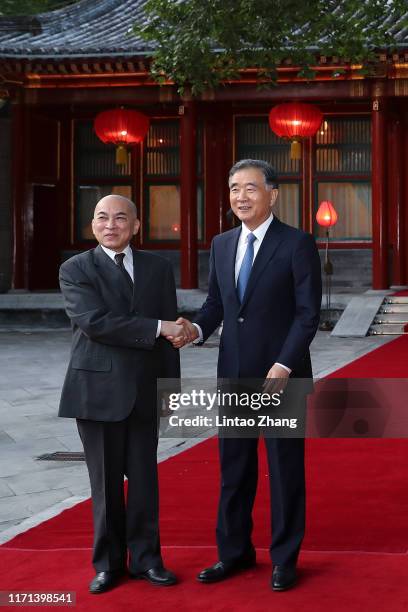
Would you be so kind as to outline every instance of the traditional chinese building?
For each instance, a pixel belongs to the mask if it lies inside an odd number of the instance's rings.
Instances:
[[[340,217],[331,234],[337,285],[382,288],[407,283],[408,263],[408,34],[402,20],[391,25],[399,46],[392,54],[383,51],[375,77],[362,77],[358,66],[347,64],[334,57],[318,57],[315,80],[308,82],[297,77],[297,69],[288,63],[278,67],[279,86],[261,90],[256,86],[255,71],[247,70],[241,78],[199,98],[179,97],[173,84],[156,85],[148,75],[150,49],[128,30],[143,18],[143,0],[84,0],[63,9],[33,17],[0,18],[0,265],[2,289],[57,289],[57,268],[63,259],[94,244],[90,224],[94,204],[106,193],[120,193],[136,201],[142,223],[138,246],[159,251],[174,261],[180,287],[191,288],[205,285],[209,245],[214,235],[231,227],[227,183],[228,169],[236,159],[247,157],[268,159],[279,173],[280,191],[277,213],[282,220],[323,237],[322,229],[316,225],[315,216],[320,200],[332,200]],[[150,117],[150,128],[144,143],[130,147],[126,164],[116,165],[114,146],[101,143],[92,127],[97,113],[122,106],[141,111]],[[290,159],[288,142],[277,137],[269,128],[268,113],[277,104],[294,100],[313,103],[324,113],[324,122],[315,137],[304,140],[301,160]]]

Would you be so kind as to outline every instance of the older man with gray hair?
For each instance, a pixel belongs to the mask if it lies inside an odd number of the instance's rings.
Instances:
[[[223,321],[218,362],[218,378],[223,379],[264,379],[264,390],[270,392],[284,390],[289,377],[312,379],[312,370],[309,347],[318,327],[321,298],[321,282],[320,261],[315,242],[311,235],[280,221],[273,211],[278,195],[278,183],[275,171],[266,161],[247,159],[238,161],[231,169],[229,175],[230,206],[242,225],[215,237],[211,246],[208,296],[192,324],[183,319],[177,320],[200,342],[204,342]],[[219,437],[221,486],[216,533],[218,549],[218,562],[200,572],[198,580],[204,583],[216,583],[256,564],[256,554],[252,539],[252,513],[258,478],[258,434],[251,437]],[[299,437],[288,439],[265,436],[271,496],[272,534],[270,549],[272,565],[271,587],[279,592],[293,587],[297,579],[296,566],[305,528],[304,440],[300,432]],[[297,395],[298,413],[303,414],[306,400],[304,392]],[[180,347],[184,342],[176,338],[173,345]]]

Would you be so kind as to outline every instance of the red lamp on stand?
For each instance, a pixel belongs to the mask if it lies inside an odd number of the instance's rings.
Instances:
[[[335,325],[331,320],[331,290],[333,270],[333,265],[329,258],[329,229],[336,224],[338,219],[338,215],[331,201],[322,201],[319,206],[316,216],[317,223],[322,227],[326,227],[326,242],[324,266],[325,278],[326,300],[326,314],[327,318],[320,324],[320,329],[324,331],[331,331]]]

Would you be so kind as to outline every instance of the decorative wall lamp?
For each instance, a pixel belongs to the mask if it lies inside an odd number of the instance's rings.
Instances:
[[[126,147],[143,141],[149,129],[150,121],[142,112],[121,108],[101,112],[97,115],[94,121],[94,129],[96,134],[103,143],[111,143],[116,145],[116,163],[123,165],[127,164],[128,156]]]
[[[319,108],[311,104],[296,102],[292,103],[286,103],[275,106],[269,113],[269,124],[272,131],[279,137],[291,140],[291,150],[290,155],[291,159],[301,159],[301,140],[304,138],[314,136],[317,132],[322,124],[323,116]]]
[[[7,79],[0,73],[0,109],[5,106],[7,102],[11,97],[10,88],[13,92],[13,86],[22,86],[24,82],[13,80]]]
[[[0,88],[0,109],[5,105],[9,96],[7,91]]]
[[[331,319],[331,292],[332,284],[333,266],[329,256],[329,229],[336,224],[338,219],[338,215],[331,201],[322,201],[319,206],[316,216],[317,223],[322,227],[326,228],[326,242],[324,266],[325,278],[326,302],[326,319],[320,324],[320,329],[324,331],[329,331],[333,329],[334,325]]]

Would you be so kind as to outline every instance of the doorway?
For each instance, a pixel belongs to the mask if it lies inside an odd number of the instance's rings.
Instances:
[[[29,280],[30,278],[30,290],[56,290],[59,288],[58,277],[58,271],[60,263],[60,258],[58,240],[58,218],[56,185],[33,185],[33,209],[32,232],[32,243],[30,269]]]

